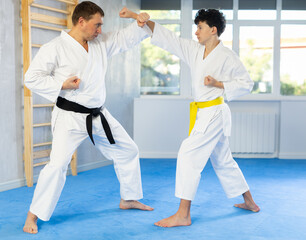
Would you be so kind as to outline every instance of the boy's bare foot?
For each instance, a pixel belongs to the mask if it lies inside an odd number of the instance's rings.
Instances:
[[[255,212],[259,212],[260,210],[260,209],[256,204],[252,205],[249,205],[245,203],[240,203],[242,204],[236,204],[234,205],[235,207],[243,209],[248,210]]]
[[[243,196],[245,202],[240,204],[235,204],[234,206],[238,208],[249,210],[255,212],[259,212],[260,210],[259,206],[257,205],[256,204],[253,199],[251,194],[250,191],[248,191],[244,193]]]
[[[138,201],[134,200],[124,200],[122,198],[119,205],[120,209],[125,209],[123,210],[130,209],[138,209],[146,211],[152,211],[153,209],[153,208],[142,203]]]
[[[28,210],[27,218],[25,224],[23,228],[23,231],[28,233],[35,234],[38,232],[37,221],[37,216],[32,213],[29,211]]]
[[[187,217],[182,217],[177,213],[167,218],[161,220],[155,223],[156,226],[163,227],[168,227],[183,226],[187,226],[191,225],[191,219],[190,215]]]

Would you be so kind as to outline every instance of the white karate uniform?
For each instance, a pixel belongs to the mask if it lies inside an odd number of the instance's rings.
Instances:
[[[196,121],[193,129],[189,137],[183,141],[178,154],[176,178],[176,186],[175,195],[179,198],[189,200],[193,200],[196,193],[202,172],[209,158],[227,196],[230,197],[235,197],[249,190],[249,188],[240,169],[232,157],[228,139],[231,129],[231,114],[228,106],[225,102],[224,104],[198,109]],[[223,46],[221,41],[207,57],[203,59],[205,48],[206,47],[193,40],[179,38],[172,32],[160,25],[156,23],[152,37],[151,43],[160,47],[179,57],[182,60],[190,67],[192,80],[192,94],[195,102],[203,102],[215,99],[226,94],[227,100],[232,100],[249,93],[253,87],[253,83],[247,71],[235,53],[231,50]],[[209,75],[224,83],[224,89],[204,85],[204,78]]]
[[[152,33],[147,26],[140,28],[136,22],[121,30],[101,35],[97,38],[88,42],[88,52],[73,38],[66,31],[62,31],[61,35],[48,43],[43,45],[33,60],[25,76],[25,84],[29,89],[53,102],[60,96],[70,101],[75,102],[89,108],[95,108],[103,106],[106,97],[105,78],[108,58],[118,53],[132,48]],[[30,209],[39,218],[46,221],[50,219],[59,198],[65,182],[68,165],[75,150],[88,136],[86,128],[86,114],[79,113],[63,110],[55,106],[52,115],[51,123],[53,136],[50,163],[46,165],[40,174]],[[93,134],[95,145],[104,156],[114,161],[114,166],[120,185],[121,198],[125,200],[137,200],[143,198],[139,160],[139,152],[136,145],[123,128],[111,115],[106,108],[102,108],[102,112],[109,123],[116,144],[110,144],[107,139],[101,123],[100,117],[93,118]],[[64,81],[74,75],[81,79],[79,89],[73,90],[61,90]]]

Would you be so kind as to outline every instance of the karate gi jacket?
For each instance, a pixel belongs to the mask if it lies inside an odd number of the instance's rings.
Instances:
[[[189,66],[191,74],[192,90],[192,96],[196,102],[203,102],[215,99],[226,94],[226,99],[229,101],[250,93],[254,84],[249,75],[246,69],[235,52],[223,45],[221,41],[205,59],[203,59],[205,48],[205,46],[193,40],[180,38],[176,34],[157,23],[155,23],[154,31],[151,39],[151,43],[164,49],[177,56]],[[204,133],[210,121],[221,111],[223,116],[223,128],[225,136],[230,136],[231,126],[231,115],[230,110],[227,104],[223,104],[198,110],[197,119],[193,131],[203,132]],[[209,75],[224,84],[224,89],[204,85],[204,78]]]

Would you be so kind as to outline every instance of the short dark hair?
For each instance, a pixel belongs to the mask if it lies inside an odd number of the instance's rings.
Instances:
[[[73,25],[75,25],[77,24],[80,17],[82,17],[87,21],[91,19],[93,15],[97,14],[95,13],[100,13],[101,17],[104,17],[104,12],[99,6],[92,2],[88,1],[84,1],[80,3],[75,7],[72,17],[72,21]]]
[[[194,23],[198,26],[199,22],[204,22],[210,27],[214,27],[214,25],[217,29],[217,33],[219,37],[224,31],[226,26],[226,21],[224,16],[223,13],[215,9],[200,9],[197,13],[195,17]]]

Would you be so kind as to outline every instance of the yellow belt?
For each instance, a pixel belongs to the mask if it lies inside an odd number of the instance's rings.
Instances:
[[[210,101],[202,102],[191,102],[190,105],[190,119],[189,132],[189,136],[195,124],[197,112],[198,108],[204,108],[213,106],[222,104],[224,103],[224,99],[223,97],[219,97],[215,99]]]

